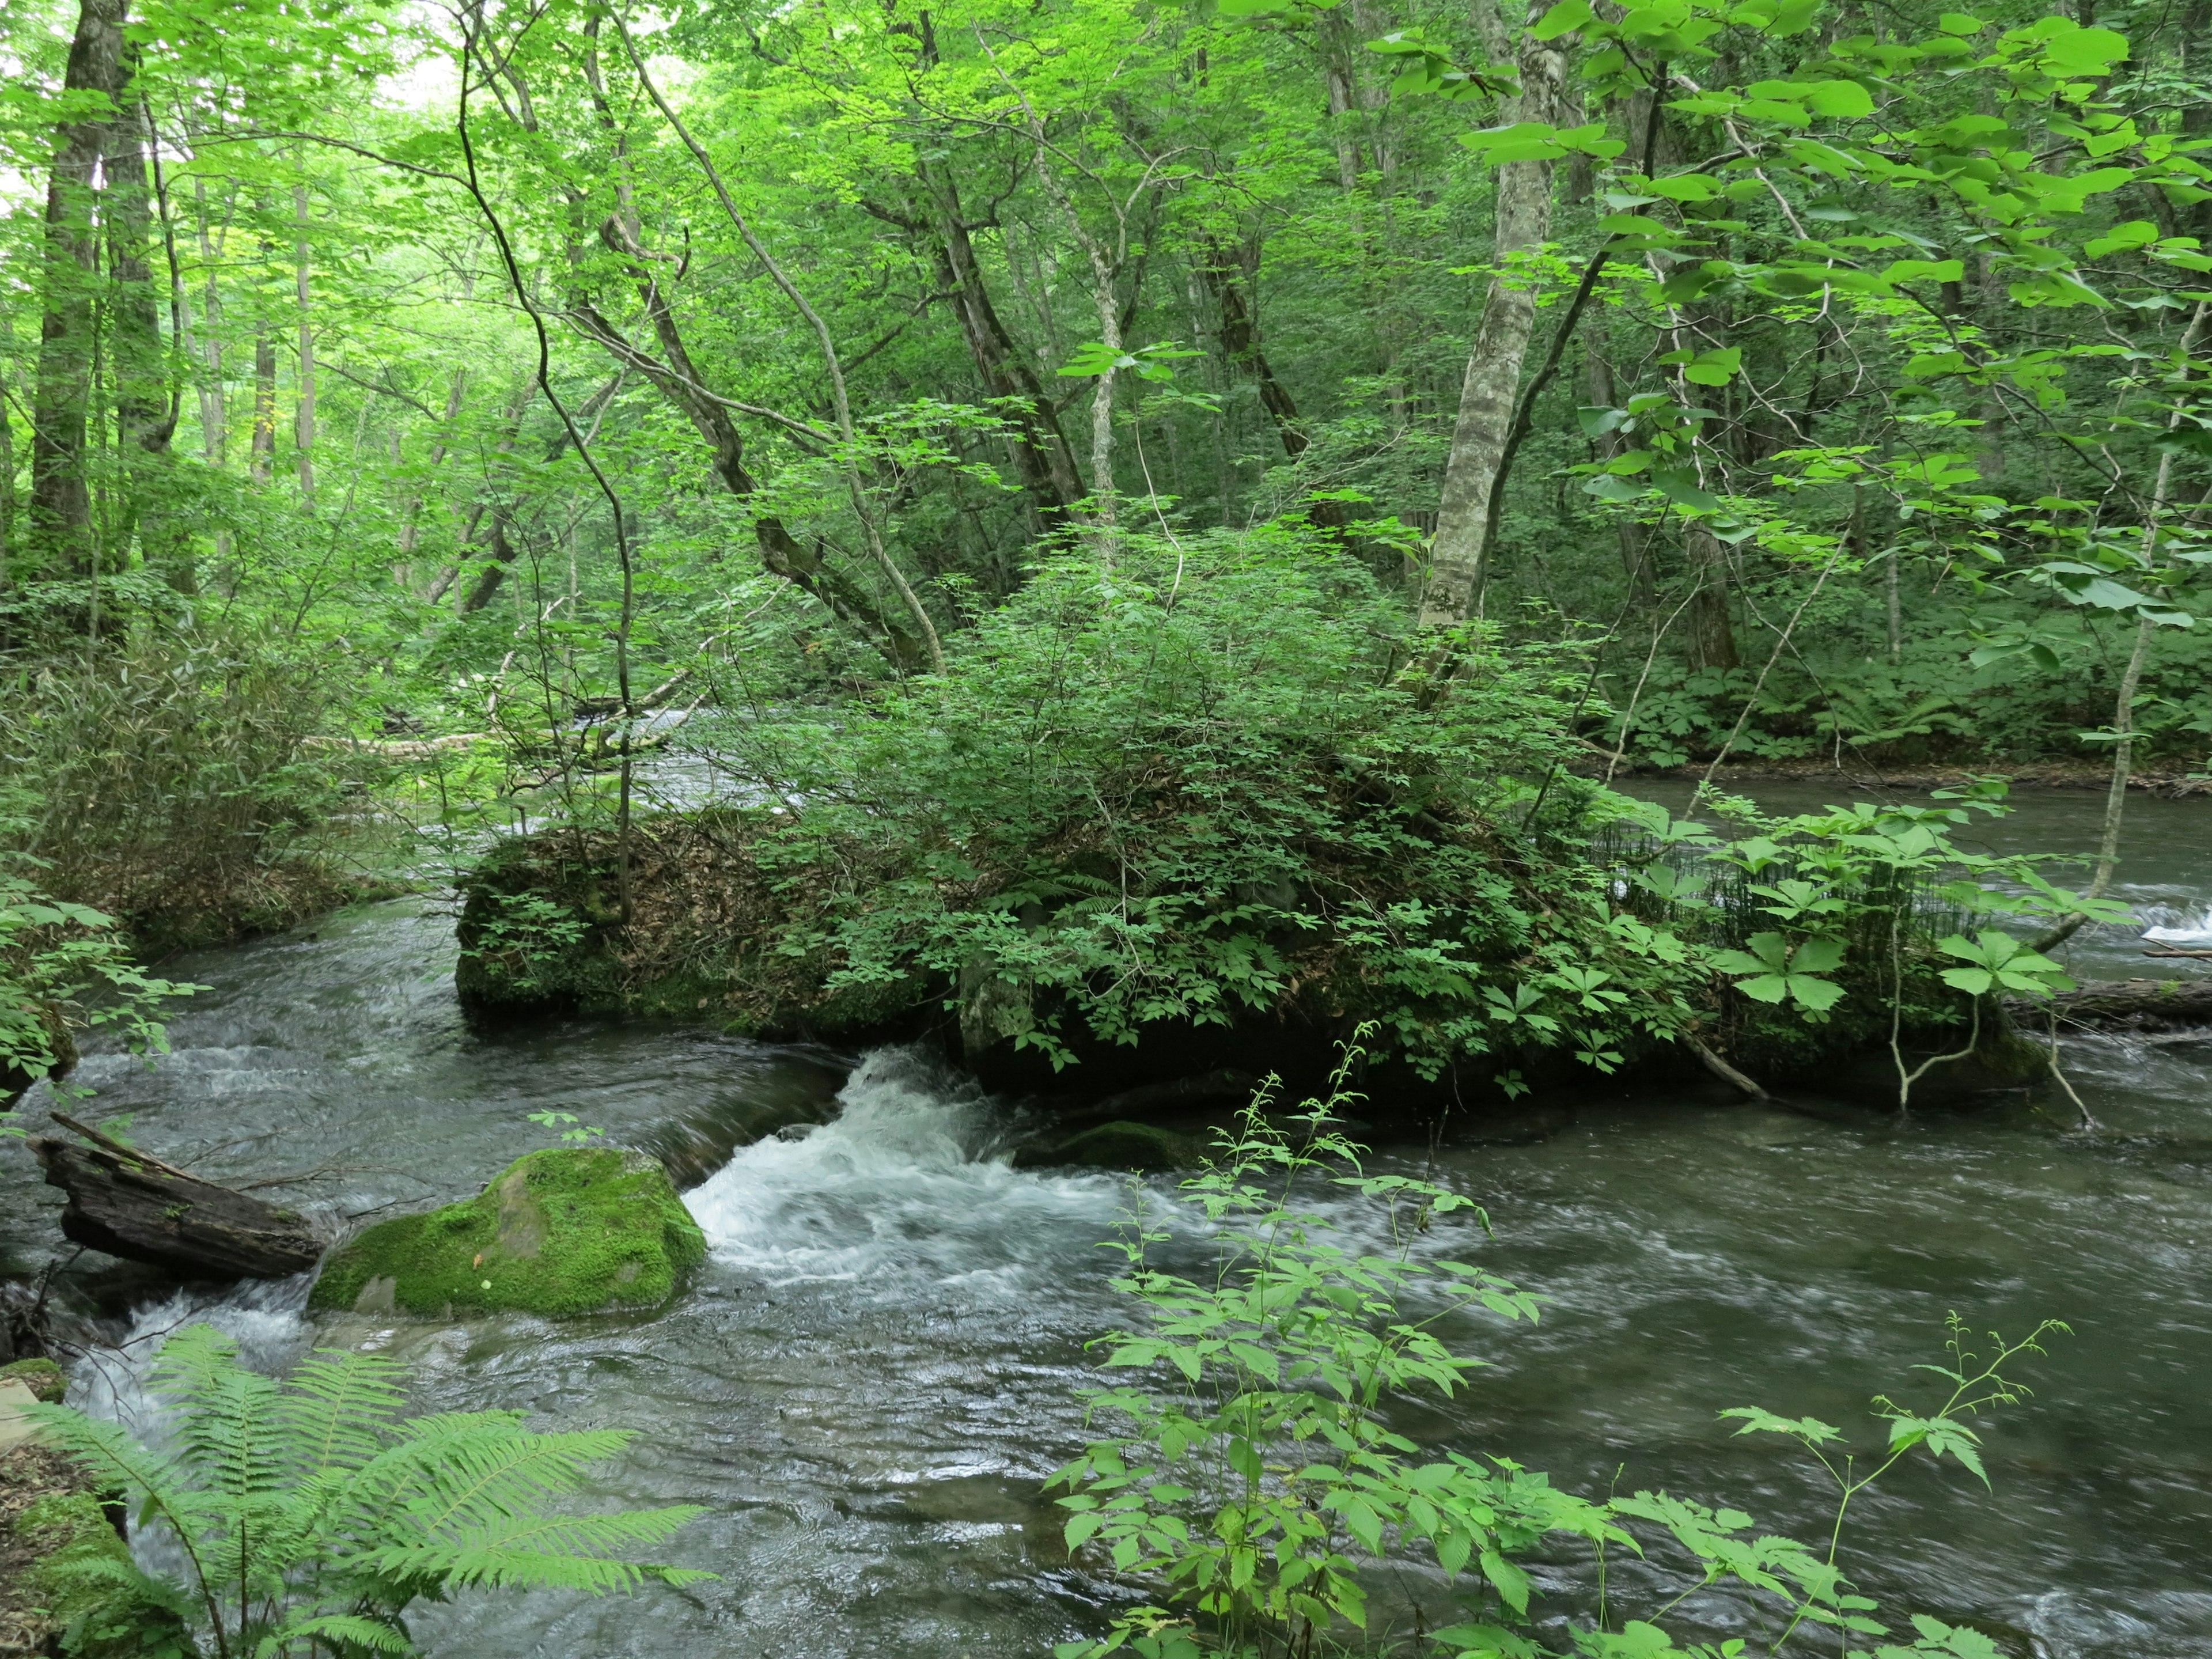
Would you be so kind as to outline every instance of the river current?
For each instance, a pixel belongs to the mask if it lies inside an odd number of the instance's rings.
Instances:
[[[368,1346],[410,1361],[424,1407],[523,1407],[548,1426],[631,1428],[639,1437],[608,1480],[609,1502],[707,1505],[668,1553],[720,1579],[637,1600],[465,1595],[414,1620],[425,1652],[459,1659],[1030,1656],[1103,1627],[1133,1590],[1067,1560],[1042,1481],[1081,1446],[1088,1340],[1118,1321],[1104,1240],[1129,1195],[1115,1178],[1012,1170],[1021,1112],[912,1053],[799,1053],[693,1032],[585,1022],[476,1033],[453,1000],[451,919],[416,899],[355,908],[303,930],[169,964],[211,988],[180,1007],[159,1066],[94,1054],[80,1075],[148,1147],[228,1180],[311,1172],[307,1206],[358,1221],[463,1196],[547,1134],[527,1113],[570,1110],[618,1142],[736,1150],[686,1195],[713,1248],[696,1285],[659,1315],[550,1324],[517,1316],[446,1324],[303,1315],[306,1280],[191,1297],[108,1279],[120,1350],[79,1367],[83,1399],[125,1416],[144,1409],[137,1376],[161,1332],[195,1317],[215,1321],[272,1369],[313,1346]],[[2073,1131],[2063,1113],[2017,1099],[1903,1121],[1858,1102],[1751,1108],[1703,1093],[1597,1095],[1567,1110],[1468,1116],[1438,1147],[1382,1147],[1376,1166],[1433,1176],[1479,1199],[1496,1230],[1442,1225],[1430,1247],[1477,1261],[1550,1297],[1535,1328],[1489,1323],[1453,1334],[1494,1363],[1455,1403],[1407,1407],[1406,1427],[1430,1445],[1510,1456],[1585,1493],[1652,1486],[1741,1508],[1769,1530],[1823,1537],[1833,1507],[1820,1474],[1778,1442],[1734,1437],[1717,1411],[1743,1403],[1862,1428],[1869,1395],[1911,1389],[1914,1363],[1940,1359],[1946,1311],[2014,1335],[2051,1316],[2073,1328],[2022,1370],[2034,1396],[1984,1425],[1992,1494],[1957,1468],[1913,1467],[1855,1513],[1845,1565],[1895,1620],[1914,1610],[1978,1621],[2020,1659],[2212,1659],[2212,1042],[2073,1042],[2068,1065],[2102,1128]],[[2212,942],[2212,804],[2135,800],[2121,888],[2140,920],[2076,945],[2082,976],[2203,972],[2207,963],[2142,961],[2142,933]],[[23,1262],[52,1247],[59,1204],[17,1145],[0,1151],[0,1252]],[[2004,846],[2070,851],[2094,839],[2095,798],[2050,794],[1999,826]],[[1454,1616],[1436,1585],[1401,1575],[1380,1605],[1434,1626]],[[1565,1557],[1538,1569],[1553,1608],[1579,1607],[1591,1585]],[[1615,1606],[1636,1606],[1664,1573],[1614,1564]],[[1722,1601],[1692,1605],[1706,1635],[1729,1634],[1741,1610]]]

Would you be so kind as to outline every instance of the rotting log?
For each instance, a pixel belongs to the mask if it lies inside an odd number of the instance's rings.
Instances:
[[[63,1231],[72,1242],[110,1255],[152,1264],[191,1279],[284,1278],[313,1267],[324,1245],[299,1214],[187,1174],[149,1158],[102,1146],[84,1146],[55,1138],[37,1138],[32,1144],[47,1182],[70,1196],[62,1217]]]
[[[2055,997],[2052,1003],[2060,1031],[2170,1031],[2212,1027],[2212,977],[2172,980],[2134,979],[2113,981],[2094,981]],[[2044,1029],[2050,1017],[2043,1004],[2018,999],[2008,1005],[2015,1025],[2025,1033]]]

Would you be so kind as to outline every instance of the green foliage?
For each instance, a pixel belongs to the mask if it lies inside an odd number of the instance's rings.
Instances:
[[[132,1051],[149,1055],[167,1052],[166,1031],[154,1012],[163,1000],[204,988],[149,976],[135,963],[109,917],[88,907],[52,898],[36,884],[37,862],[0,852],[0,1101],[8,1104],[38,1081],[56,1078],[76,1059],[71,1026],[113,1027]],[[5,1128],[6,1112],[0,1110],[0,1133],[21,1133]]]
[[[45,1606],[61,1652],[73,1659],[198,1659],[174,1599],[164,1586],[141,1584],[128,1547],[110,1523],[99,1498],[88,1492],[50,1494],[28,1504],[14,1522],[15,1540],[36,1553],[26,1588]]]
[[[1984,855],[1960,847],[1954,836],[1979,816],[2007,812],[2003,782],[1984,779],[1936,794],[1931,805],[1861,804],[1811,813],[1771,817],[1742,799],[1707,798],[1738,832],[1730,841],[1650,805],[1632,809],[1632,818],[1650,834],[1629,862],[1629,902],[1638,913],[1705,947],[1704,959],[1747,1003],[1795,1013],[1796,1021],[1781,1024],[1741,1003],[1723,1002],[1721,1023],[1733,1028],[1730,1048],[1748,1063],[1784,1073],[1844,1058],[1856,1049],[1886,1045],[1895,1060],[1902,1102],[1926,1067],[1908,1063],[1908,1048],[1943,1048],[1962,1026],[1970,1032],[1966,1047],[1940,1059],[1997,1060],[1993,1040],[2003,1029],[1996,1002],[2007,995],[2043,1000],[2073,985],[2056,965],[1998,927],[1959,932],[1961,920],[2008,918],[2043,928],[2076,912],[2111,920],[2124,909],[2052,884],[2041,855]],[[1791,1029],[1800,1022],[1826,1028],[1817,1035]]]
[[[947,988],[973,1049],[1005,1039],[1067,1062],[1083,1042],[1132,1043],[1157,1022],[1227,1025],[1251,1017],[1377,1020],[1386,1046],[1432,1075],[1451,1060],[1559,1042],[1606,1066],[1623,1042],[1673,1020],[1680,957],[1646,928],[1617,926],[1601,887],[1556,838],[1589,811],[1589,787],[1564,775],[1570,655],[1483,648],[1478,670],[1437,694],[1398,670],[1409,647],[1402,614],[1358,566],[1311,534],[1280,530],[1237,538],[1122,538],[1112,572],[1084,557],[1045,565],[1008,604],[975,621],[943,676],[898,684],[830,719],[725,723],[700,741],[720,766],[789,804],[751,854],[779,884],[795,918],[775,947],[794,957],[830,954],[832,987],[901,984],[918,972]]]
[[[52,1359],[43,1358],[26,1358],[0,1366],[0,1382],[11,1378],[22,1382],[40,1400],[51,1403],[59,1401],[65,1392],[65,1377],[59,1366]]]
[[[1434,1183],[1360,1172],[1354,1146],[1327,1127],[1331,1112],[1346,1106],[1349,1054],[1330,1101],[1304,1109],[1312,1139],[1303,1149],[1270,1120],[1264,1091],[1218,1140],[1216,1162],[1183,1186],[1207,1224],[1211,1261],[1195,1275],[1170,1271],[1154,1258],[1170,1237],[1161,1215],[1140,1205],[1117,1247],[1128,1266],[1115,1285],[1145,1316],[1143,1325],[1103,1338],[1107,1365],[1139,1376],[1091,1395],[1090,1409],[1127,1425],[1058,1473],[1071,1550],[1096,1544],[1119,1571],[1155,1576],[1174,1600],[1190,1602],[1219,1627],[1218,1651],[1236,1652],[1338,1620],[1366,1624],[1360,1559],[1416,1549],[1452,1583],[1487,1587],[1514,1615],[1528,1611],[1530,1583],[1511,1558],[1554,1530],[1595,1540],[1609,1535],[1603,1511],[1508,1463],[1490,1466],[1457,1455],[1432,1462],[1389,1425],[1385,1401],[1412,1391],[1455,1393],[1481,1361],[1451,1352],[1435,1328],[1463,1306],[1533,1320],[1535,1299],[1476,1267],[1422,1260],[1414,1246],[1435,1219],[1472,1206]],[[1384,1249],[1349,1247],[1301,1189],[1374,1200],[1387,1227]],[[1110,1651],[1141,1638],[1142,1621],[1125,1621],[1107,1643],[1063,1647],[1062,1655]],[[1419,1316],[1399,1305],[1412,1292],[1433,1306]]]
[[[642,1153],[575,1143],[526,1154],[495,1177],[476,1199],[378,1223],[331,1253],[310,1296],[314,1308],[350,1309],[368,1291],[378,1305],[427,1316],[448,1318],[508,1308],[556,1319],[614,1310],[659,1307],[705,1257],[705,1240],[659,1162]]]
[[[1369,1588],[1383,1569],[1416,1566],[1462,1603],[1465,1615],[1428,1638],[1453,1659],[1547,1659],[1527,1556],[1580,1546],[1605,1555],[1663,1539],[1692,1564],[1644,1618],[1607,1604],[1564,1622],[1571,1653],[1585,1659],[1742,1659],[1819,1650],[1886,1632],[1875,1602],[1854,1592],[1837,1561],[1851,1504],[1915,1450],[1957,1462],[1987,1485],[1972,1419],[2027,1394],[2006,1369],[2064,1327],[2048,1322],[2026,1339],[1977,1352],[1966,1325],[1953,1315],[1945,1364],[1924,1366],[1948,1390],[1925,1407],[1872,1402],[1883,1443],[1861,1455],[1837,1426],[1747,1407],[1722,1413],[1744,1432],[1792,1438],[1835,1480],[1838,1506],[1825,1550],[1759,1531],[1750,1514],[1646,1490],[1596,1504],[1562,1491],[1506,1457],[1432,1456],[1392,1425],[1395,1405],[1475,1385],[1483,1360],[1452,1350],[1443,1336],[1463,1310],[1533,1322],[1539,1297],[1422,1244],[1456,1212],[1487,1229],[1470,1201],[1429,1182],[1364,1171],[1359,1148],[1328,1127],[1358,1101],[1345,1087],[1356,1053],[1348,1050],[1328,1102],[1310,1102],[1286,1131],[1265,1087],[1216,1145],[1216,1160],[1182,1186],[1204,1267],[1179,1273],[1163,1264],[1178,1211],[1157,1206],[1141,1189],[1116,1249],[1127,1267],[1114,1282],[1138,1322],[1097,1340],[1107,1369],[1132,1375],[1086,1395],[1091,1414],[1115,1430],[1055,1474],[1071,1552],[1093,1551],[1163,1598],[1123,1615],[1104,1638],[1061,1645],[1060,1659],[1097,1659],[1125,1650],[1149,1659],[1304,1653],[1367,1626]],[[1764,1637],[1677,1645],[1668,1616],[1692,1595],[1718,1588],[1747,1597]],[[1992,1652],[1979,1634],[1915,1614],[1916,1640],[1880,1649],[1876,1659],[1929,1659]],[[1363,1200],[1373,1215],[1341,1219]]]
[[[344,896],[354,881],[331,857],[349,775],[366,769],[337,749],[316,746],[333,722],[334,689],[320,667],[278,641],[185,635],[134,641],[89,658],[19,660],[0,699],[0,740],[8,749],[11,791],[24,805],[3,832],[6,843],[38,857],[49,890],[116,916],[142,949],[157,951],[289,925]]]
[[[241,1364],[234,1343],[202,1324],[181,1330],[164,1345],[151,1380],[172,1413],[170,1435],[149,1444],[120,1425],[53,1405],[34,1408],[49,1442],[128,1492],[141,1525],[165,1534],[183,1558],[173,1577],[107,1553],[55,1559],[46,1569],[63,1582],[116,1583],[186,1623],[204,1651],[228,1659],[275,1659],[319,1650],[349,1656],[415,1652],[403,1618],[411,1602],[466,1587],[631,1592],[650,1580],[678,1586],[714,1574],[630,1560],[629,1552],[660,1544],[702,1511],[693,1506],[580,1515],[559,1513],[553,1502],[586,1489],[591,1468],[617,1455],[633,1437],[619,1430],[543,1434],[525,1429],[520,1411],[403,1415],[404,1370],[383,1357],[334,1350],[319,1352],[280,1382]]]

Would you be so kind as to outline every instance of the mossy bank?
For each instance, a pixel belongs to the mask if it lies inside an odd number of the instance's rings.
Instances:
[[[659,1162],[643,1153],[616,1148],[553,1148],[526,1155],[494,1179],[477,1197],[429,1212],[379,1223],[342,1246],[327,1259],[311,1293],[310,1307],[445,1318],[512,1310],[553,1318],[657,1307],[666,1302],[706,1255],[705,1239]]]

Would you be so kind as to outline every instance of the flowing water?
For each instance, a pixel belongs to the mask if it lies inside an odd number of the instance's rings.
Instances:
[[[699,1282],[661,1315],[548,1324],[517,1316],[447,1324],[302,1315],[305,1280],[193,1297],[107,1283],[134,1344],[83,1372],[103,1410],[142,1411],[136,1373],[160,1331],[210,1317],[273,1368],[313,1346],[366,1345],[410,1360],[425,1407],[526,1408],[547,1425],[626,1427],[639,1437],[610,1480],[609,1501],[706,1504],[670,1553],[720,1580],[635,1601],[466,1595],[416,1620],[428,1652],[472,1658],[1031,1655],[1104,1626],[1132,1591],[1067,1560],[1041,1481],[1080,1445],[1086,1340],[1117,1319],[1101,1250],[1126,1195],[1115,1180],[1009,1168],[1020,1115],[908,1053],[832,1057],[689,1032],[588,1023],[472,1033],[453,1002],[451,921],[408,900],[173,965],[211,987],[172,1023],[175,1053],[156,1069],[95,1055],[82,1074],[147,1146],[232,1179],[313,1171],[310,1203],[357,1219],[462,1196],[546,1134],[526,1114],[558,1109],[709,1174],[687,1196],[713,1247]],[[1429,1443],[1512,1456],[1583,1492],[1655,1486],[1748,1510],[1765,1528],[1822,1536],[1832,1509],[1818,1479],[1778,1443],[1733,1438],[1715,1413],[1744,1402],[1846,1424],[1939,1352],[1946,1310],[2014,1334],[2050,1316],[2074,1327],[2030,1372],[2036,1396],[1985,1426],[1992,1497],[1957,1468],[1911,1471],[1855,1514],[1847,1565],[1888,1610],[1977,1619],[2013,1654],[2061,1659],[2212,1659],[2212,1043],[2075,1043],[2069,1062],[2104,1130],[2081,1134],[2025,1102],[1906,1122],[1848,1103],[1793,1111],[1647,1091],[1464,1128],[1441,1147],[1385,1149],[1384,1165],[1429,1172],[1480,1199],[1497,1231],[1445,1225],[1433,1242],[1551,1297],[1537,1328],[1481,1325],[1455,1334],[1496,1362],[1454,1406],[1407,1408],[1406,1425]],[[2203,939],[2212,915],[2212,805],[2136,800],[2120,892],[2166,938]],[[19,1151],[0,1152],[0,1252],[43,1253],[58,1204]],[[2084,847],[2094,840],[2097,800],[2051,794],[1998,827],[2006,847]],[[2079,941],[2077,969],[2096,977],[2145,972],[2140,925]],[[1437,1585],[1401,1575],[1386,1590],[1434,1626],[1450,1615]],[[1540,1569],[1555,1607],[1588,1599],[1587,1571],[1566,1558]],[[1615,1589],[1634,1607],[1657,1579],[1616,1563]],[[1693,1603],[1708,1633],[1727,1634],[1740,1609]]]

